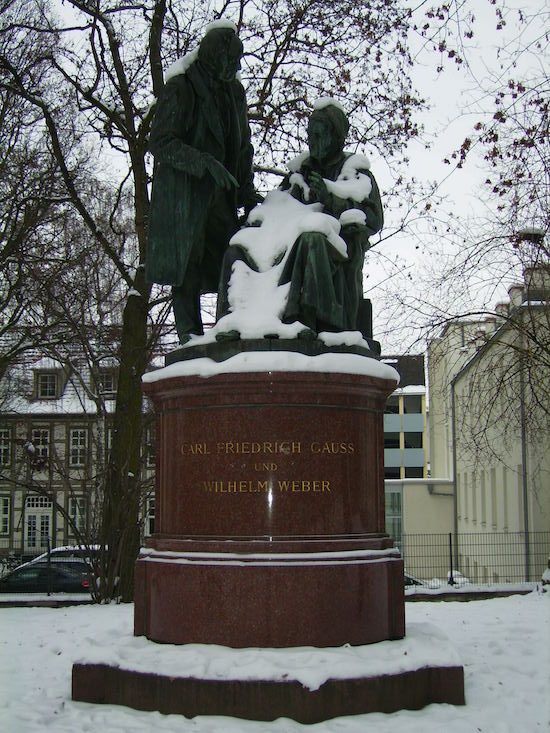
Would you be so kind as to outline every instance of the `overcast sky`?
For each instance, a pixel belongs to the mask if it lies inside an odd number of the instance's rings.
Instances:
[[[546,18],[522,28],[519,42],[523,45],[536,34],[543,32],[550,16],[544,0],[507,0],[506,28],[498,31],[494,7],[486,0],[478,0],[470,5],[475,8],[474,38],[465,40],[465,63],[460,67],[448,60],[443,73],[437,74],[435,67],[438,62],[433,53],[419,52],[413,77],[420,92],[430,104],[430,110],[421,116],[425,129],[424,140],[431,145],[427,151],[422,141],[413,141],[409,147],[410,164],[408,168],[412,177],[439,182],[438,192],[444,199],[443,210],[450,213],[458,221],[485,217],[488,212],[487,193],[483,189],[483,182],[487,177],[488,169],[480,154],[474,153],[461,170],[442,162],[471,134],[476,122],[493,113],[492,98],[481,94],[480,87],[490,87],[490,77],[499,71],[499,49],[514,50],[519,39],[518,8],[527,16],[538,12]],[[419,330],[408,332],[403,327],[408,315],[403,312],[395,316],[395,329],[388,326],[387,287],[402,292],[405,288],[412,294],[420,286],[419,298],[427,297],[425,283],[419,284],[436,256],[436,243],[427,239],[419,243],[412,235],[406,234],[383,243],[367,259],[365,287],[374,304],[375,329],[382,341],[384,351],[413,349],[416,353],[422,349],[422,342],[417,342]],[[506,296],[505,283],[495,288],[479,284],[477,304],[492,304]],[[391,187],[391,174],[385,162],[368,150],[371,155],[373,169],[382,189]],[[534,56],[523,57],[520,64],[549,64],[550,60]],[[389,229],[395,226],[396,218],[393,212],[387,210],[386,223]],[[395,261],[400,261],[401,275],[396,274]],[[417,231],[427,226],[427,221],[418,223]],[[521,78],[521,66],[513,72]]]

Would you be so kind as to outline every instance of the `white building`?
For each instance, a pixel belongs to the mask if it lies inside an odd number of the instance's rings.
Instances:
[[[99,501],[105,466],[111,439],[111,417],[114,406],[117,377],[116,361],[103,359],[94,370],[83,358],[74,357],[65,364],[35,353],[26,355],[24,363],[13,364],[0,382],[0,556],[29,557],[42,553],[48,547],[73,544],[81,537],[91,543],[97,538]],[[143,514],[150,520],[154,512],[153,487],[154,463],[154,446],[152,428],[150,423],[145,430],[141,482],[143,501]]]
[[[499,304],[491,316],[481,321],[457,320],[446,326],[441,335],[429,344],[428,367],[430,391],[430,456],[432,475],[445,476],[453,480],[453,526],[458,539],[456,558],[463,573],[476,582],[500,582],[519,575],[534,580],[539,579],[546,564],[550,540],[550,361],[550,327],[546,271],[539,268],[525,271],[524,283],[509,288],[509,302]],[[486,547],[485,561],[479,547]]]

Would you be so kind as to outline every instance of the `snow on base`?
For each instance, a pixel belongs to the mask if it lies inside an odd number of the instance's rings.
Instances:
[[[240,353],[222,362],[217,362],[209,358],[199,358],[178,362],[144,375],[143,381],[149,383],[164,379],[185,376],[196,376],[207,377],[230,373],[264,372],[268,373],[283,372],[308,372],[354,374],[379,378],[399,382],[399,375],[392,367],[375,359],[359,355],[334,353],[311,356],[293,352],[264,351],[264,352],[253,351]]]
[[[160,644],[122,632],[120,638],[107,649],[90,649],[78,662],[94,664],[103,663],[126,670],[171,677],[178,676],[220,681],[297,681],[311,691],[318,690],[328,679],[349,679],[396,674],[432,666],[450,667],[461,664],[458,654],[443,631],[431,624],[413,623],[408,626],[406,639],[361,646],[346,646],[335,648],[304,647],[281,649],[266,649],[260,648],[234,649],[217,645],[196,644],[180,645]]]
[[[72,608],[0,608],[0,731],[30,733],[89,733],[96,730],[112,733],[234,733],[383,733],[519,733],[548,730],[548,681],[550,673],[550,597],[549,593],[463,603],[421,602],[406,605],[409,640],[418,623],[421,630],[435,627],[451,637],[465,670],[466,706],[434,704],[417,711],[403,710],[391,714],[377,713],[343,717],[312,725],[304,725],[285,718],[267,722],[249,721],[223,716],[200,716],[189,720],[182,716],[140,711],[120,706],[79,703],[71,701],[71,672],[73,663],[93,651],[99,655],[130,634],[133,623],[133,604],[80,606]]]

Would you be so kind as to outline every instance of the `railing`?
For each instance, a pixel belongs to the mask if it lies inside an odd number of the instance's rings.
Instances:
[[[7,536],[0,538],[0,578],[17,567],[24,562],[44,553],[48,548],[47,540],[44,544],[37,542],[35,548],[26,548],[22,546],[20,541],[15,545]]]
[[[508,584],[540,581],[542,574],[547,567],[550,550],[550,531],[525,533],[518,532],[479,533],[402,534],[401,540],[397,544],[403,556],[406,574],[426,586],[433,588],[450,585],[459,586],[466,584]],[[23,553],[21,548],[8,548],[8,539],[0,538],[0,577],[33,555],[40,554],[46,548],[36,548],[34,553]]]
[[[403,555],[406,573],[429,587],[440,587],[446,585],[483,584],[508,584],[540,581],[542,574],[547,567],[550,550],[550,531],[529,533],[519,532],[425,534],[409,534],[403,533],[399,547]]]

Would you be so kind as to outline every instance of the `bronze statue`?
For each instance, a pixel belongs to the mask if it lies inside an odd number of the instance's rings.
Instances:
[[[146,273],[148,281],[171,285],[177,331],[181,343],[188,341],[191,335],[204,333],[200,312],[200,293],[217,291],[222,259],[231,237],[238,229],[238,208],[243,206],[246,214],[258,201],[253,184],[252,160],[253,156],[244,87],[236,77],[243,48],[234,28],[222,26],[210,29],[201,41],[196,58],[185,71],[169,79],[157,104],[150,135],[149,147],[155,158],[155,170],[150,211]]]
[[[297,172],[304,180],[306,187],[286,180],[282,186],[289,188],[293,197],[308,203],[321,202],[324,212],[338,219],[346,211],[353,209],[361,211],[365,214],[364,224],[358,220],[343,224],[339,234],[347,244],[347,259],[328,243],[324,234],[313,232],[303,233],[294,244],[284,268],[280,283],[290,282],[289,296],[282,320],[286,322],[301,321],[314,332],[355,330],[359,300],[362,296],[362,271],[365,253],[369,247],[368,238],[383,227],[383,213],[377,184],[371,172],[365,167],[356,169],[358,173],[368,176],[371,183],[371,190],[367,198],[360,200],[349,197],[342,197],[328,189],[326,181],[336,181],[351,154],[344,152],[344,145],[349,126],[347,118],[338,106],[328,105],[312,112],[308,127],[308,140],[310,156],[302,162]]]
[[[339,105],[328,100],[311,113],[308,128],[309,156],[302,156],[280,186],[302,204],[316,204],[324,214],[329,216],[339,230],[339,237],[344,241],[347,253],[333,246],[328,236],[319,229],[303,231],[295,240],[288,243],[286,254],[272,264],[282,263],[279,285],[290,284],[282,319],[283,324],[299,322],[306,327],[298,336],[309,339],[322,331],[358,331],[358,308],[362,293],[362,271],[365,253],[370,246],[368,238],[383,227],[383,213],[378,187],[366,157],[343,151],[349,124],[348,119]],[[230,312],[229,286],[235,262],[242,259],[251,270],[259,269],[246,249],[235,242],[227,251],[223,263],[218,300],[218,320]],[[238,337],[236,330],[218,335],[219,340]]]

